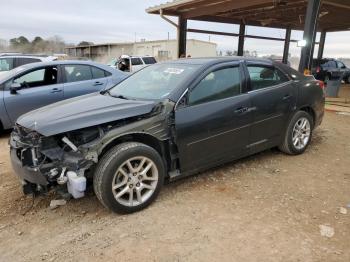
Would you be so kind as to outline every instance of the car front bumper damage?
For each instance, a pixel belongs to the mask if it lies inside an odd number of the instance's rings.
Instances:
[[[91,167],[94,163],[94,161],[86,159],[87,155],[84,153],[79,151],[67,150],[68,145],[56,143],[54,138],[46,138],[37,133],[33,135],[21,132],[17,129],[11,135],[9,142],[10,150],[11,163],[14,171],[20,180],[23,186],[23,190],[25,194],[32,193],[36,193],[41,191],[46,192],[52,187],[59,185],[63,185],[67,183],[66,172],[75,172],[81,176],[85,176],[85,171]]]

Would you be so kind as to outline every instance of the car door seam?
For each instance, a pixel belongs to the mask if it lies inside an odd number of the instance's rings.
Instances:
[[[187,144],[188,147],[201,142],[217,137],[225,134],[239,130],[247,127],[251,126],[251,124],[249,124],[233,129],[223,132],[210,136],[209,136],[205,138],[194,141]]]

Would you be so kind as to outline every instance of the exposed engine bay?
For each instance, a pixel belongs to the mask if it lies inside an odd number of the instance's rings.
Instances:
[[[35,131],[24,127],[19,124],[16,125],[10,139],[11,153],[11,159],[14,170],[22,180],[23,190],[25,194],[38,193],[46,192],[58,186],[61,188],[67,186],[68,192],[75,198],[83,197],[86,186],[87,180],[91,178],[93,174],[94,165],[98,163],[100,155],[107,144],[126,133],[141,132],[157,135],[159,139],[165,140],[169,138],[169,130],[168,126],[164,126],[164,118],[167,117],[166,111],[164,106],[156,106],[150,113],[95,126],[69,131],[59,134],[46,137]],[[172,103],[169,107],[173,107]]]

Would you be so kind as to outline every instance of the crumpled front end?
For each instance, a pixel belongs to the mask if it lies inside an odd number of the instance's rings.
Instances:
[[[12,166],[15,172],[20,179],[24,187],[24,193],[33,193],[33,191],[47,191],[50,187],[61,184],[65,184],[68,180],[66,176],[67,172],[74,172],[79,175],[83,175],[97,160],[90,154],[78,148],[79,142],[83,144],[93,140],[100,136],[100,132],[97,128],[89,130],[79,130],[79,134],[71,133],[48,137],[43,136],[35,131],[30,130],[18,125],[17,125],[12,133],[9,141]],[[79,138],[73,142],[75,134]]]

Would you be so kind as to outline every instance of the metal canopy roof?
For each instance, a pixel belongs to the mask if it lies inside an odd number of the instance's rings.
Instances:
[[[152,7],[146,10],[150,14],[160,14],[172,16],[180,16],[185,19],[218,22],[236,24],[240,24],[242,20],[246,25],[271,27],[278,28],[289,28],[299,30],[304,30],[305,17],[307,6],[307,0],[176,0],[171,2]],[[322,3],[318,23],[318,31],[341,31],[350,30],[350,20],[349,16],[350,8],[350,0],[323,0]]]

